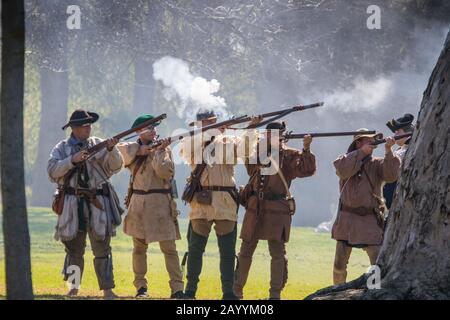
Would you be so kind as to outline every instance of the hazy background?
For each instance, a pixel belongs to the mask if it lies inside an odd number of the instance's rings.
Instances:
[[[100,121],[94,127],[94,136],[107,137],[129,128],[136,117],[143,113],[168,113],[168,119],[158,128],[161,136],[171,135],[175,128],[185,128],[199,107],[212,107],[225,118],[233,115],[256,114],[293,105],[325,101],[327,105],[321,109],[293,114],[286,119],[290,130],[297,132],[326,131],[349,131],[364,127],[389,134],[385,122],[406,112],[417,115],[422,95],[450,25],[450,6],[448,1],[391,0],[387,1],[278,0],[240,1],[191,0],[187,1],[157,1],[123,0],[103,1],[29,0],[26,9],[27,34],[25,112],[27,203],[33,206],[50,206],[53,188],[46,175],[46,163],[51,148],[68,134],[60,129],[75,108],[82,107],[100,113]],[[318,172],[311,178],[295,180],[292,190],[299,205],[294,224],[313,226],[332,217],[338,198],[338,181],[331,162],[346,150],[350,142],[349,138],[319,138],[313,141],[312,150],[317,156]],[[381,30],[369,30],[365,23],[370,15],[366,11],[369,4],[381,7]],[[66,12],[69,5],[79,5],[81,29],[68,29],[66,23],[70,15]],[[122,199],[125,195],[129,173],[124,171],[112,179]],[[185,165],[177,165],[176,176],[180,195],[189,172]],[[240,165],[236,177],[238,185],[245,184],[248,178]],[[292,147],[301,148],[302,140],[289,142]],[[184,217],[188,207],[178,203]],[[382,147],[376,153],[382,155]]]

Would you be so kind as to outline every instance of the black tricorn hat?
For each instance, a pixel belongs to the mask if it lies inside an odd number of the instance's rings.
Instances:
[[[67,127],[72,126],[83,126],[89,124],[95,123],[99,118],[98,114],[93,112],[89,112],[85,110],[81,109],[78,109],[74,111],[70,117],[69,122],[62,127],[62,130],[65,130]]]
[[[411,127],[414,120],[414,116],[411,114],[404,114],[404,116],[396,119],[392,119],[392,120],[386,123],[386,124],[391,131],[395,133],[396,130],[404,128]]]
[[[217,119],[217,116],[213,110],[199,110],[196,115],[196,119],[197,123],[199,121],[208,120]],[[190,126],[194,126],[195,122],[192,122],[188,125]]]

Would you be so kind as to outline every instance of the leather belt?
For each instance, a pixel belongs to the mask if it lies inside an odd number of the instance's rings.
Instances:
[[[226,192],[235,191],[237,190],[236,187],[232,186],[202,186],[201,188],[202,190],[219,191]]]
[[[287,195],[285,194],[280,194],[268,192],[256,192],[254,190],[251,194],[251,196],[257,196],[258,198],[259,199],[273,201],[287,200]]]
[[[71,195],[81,196],[84,194],[88,193],[92,195],[101,196],[109,196],[109,192],[104,190],[105,189],[97,189],[79,188],[67,187],[65,190],[66,194]]]
[[[228,192],[228,193],[235,202],[237,206],[238,209],[239,207],[239,193],[236,187],[234,186],[201,186],[201,190],[213,191],[224,192]]]
[[[141,195],[154,194],[158,193],[163,194],[169,194],[171,193],[171,189],[157,189],[143,190],[133,189],[132,192],[134,194]]]
[[[362,216],[370,215],[375,213],[374,208],[360,207],[355,208],[347,206],[343,204],[342,203],[341,210],[344,211],[348,212]]]

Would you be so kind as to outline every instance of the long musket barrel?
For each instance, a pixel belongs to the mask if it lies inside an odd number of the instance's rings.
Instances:
[[[236,117],[228,120],[216,123],[203,127],[192,130],[178,135],[172,136],[171,136],[167,138],[171,143],[178,140],[182,140],[184,138],[188,136],[192,136],[197,134],[208,130],[213,129],[224,127],[228,127],[228,126],[241,123],[250,121],[251,117],[246,116],[248,115],[244,115],[242,116]],[[155,148],[162,144],[162,140],[156,140],[151,146]]]
[[[192,130],[182,134],[174,136],[172,136],[168,138],[171,142],[174,141],[183,139],[184,137],[196,135],[197,134],[208,130],[213,129],[224,127],[228,127],[228,126],[232,125],[249,121],[252,118],[245,115],[221,122],[215,123],[207,126]]]
[[[152,119],[150,119],[135,127],[122,132],[114,136],[113,138],[117,139],[121,139],[129,135],[147,127],[166,118],[168,116],[165,114],[161,114],[161,115]],[[88,158],[92,157],[93,155],[101,150],[106,147],[107,143],[107,141],[106,140],[87,148],[88,156]]]
[[[293,112],[301,111],[314,108],[320,107],[324,105],[324,102],[320,102],[316,103],[307,105],[299,105],[284,109],[259,115],[263,118],[273,117],[258,124],[249,126],[246,128],[249,129],[256,128],[267,124],[285,116]]]
[[[269,117],[276,116],[288,111],[301,111],[314,108],[320,107],[324,105],[324,102],[320,102],[316,103],[307,105],[299,105],[288,108],[281,110],[267,113],[260,115],[263,117]]]
[[[237,117],[217,123],[212,124],[207,126],[192,130],[182,134],[173,136],[166,138],[168,139],[172,142],[173,141],[180,140],[185,137],[194,135],[207,130],[226,126],[225,127],[238,123],[245,122],[249,121],[251,118],[246,115],[241,116]],[[138,136],[139,135],[134,135],[130,137],[124,140],[128,140]],[[160,141],[158,141],[153,144],[153,146],[156,146],[160,144]]]
[[[349,136],[353,136],[357,134],[361,134],[361,131],[350,131],[348,132],[338,132],[318,133],[300,133],[302,134],[289,133],[284,136],[286,140],[295,139],[302,139],[306,136],[309,135],[312,137],[330,137]],[[368,131],[363,133],[371,134],[375,134],[377,132],[375,131]]]
[[[395,139],[393,140],[400,140],[407,137],[411,137],[413,133],[406,133],[408,134],[404,134],[392,137]],[[379,139],[381,140],[377,140],[370,144],[373,145],[379,145],[385,143],[386,143],[386,139]]]
[[[211,129],[230,126],[251,121],[253,117],[245,115],[242,116],[200,128],[175,136],[168,137],[167,139],[171,142],[183,139],[185,137],[194,135]],[[259,115],[257,115],[263,118],[274,117],[258,124],[246,127],[245,129],[256,128],[266,124],[267,123],[272,121],[276,118],[284,116],[292,112],[301,111],[314,108],[320,107],[325,104],[322,102],[306,105],[299,105],[292,107]],[[162,141],[158,140],[151,145],[154,147],[161,145]]]

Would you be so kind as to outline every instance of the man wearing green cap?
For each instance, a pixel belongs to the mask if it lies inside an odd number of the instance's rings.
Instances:
[[[376,146],[371,144],[376,139],[381,139],[383,134],[368,134],[366,129],[359,129],[360,133],[355,136],[345,155],[340,156],[333,162],[340,181],[340,194],[339,209],[337,217],[332,228],[332,238],[336,240],[336,248],[333,275],[334,285],[346,283],[347,265],[353,248],[362,248],[368,255],[372,266],[376,263],[380,247],[383,241],[384,213],[384,202],[381,196],[383,182],[392,182],[398,179],[400,160],[391,150],[396,141],[391,137],[386,138],[384,158],[375,157],[371,156]]]
[[[148,297],[148,286],[146,277],[147,269],[147,255],[148,243],[158,242],[165,259],[166,268],[170,278],[171,298],[179,299],[184,297],[182,275],[175,240],[180,240],[180,235],[177,217],[178,213],[172,193],[172,180],[174,176],[174,164],[170,147],[170,141],[164,140],[156,147],[151,147],[157,137],[154,125],[138,131],[139,139],[135,142],[120,143],[118,147],[124,159],[125,166],[131,173],[128,193],[126,201],[128,212],[124,220],[124,232],[133,238],[133,251],[132,255],[134,278],[134,285],[137,291],[136,297],[141,298]],[[136,119],[132,127],[135,127],[155,117],[147,114]]]

